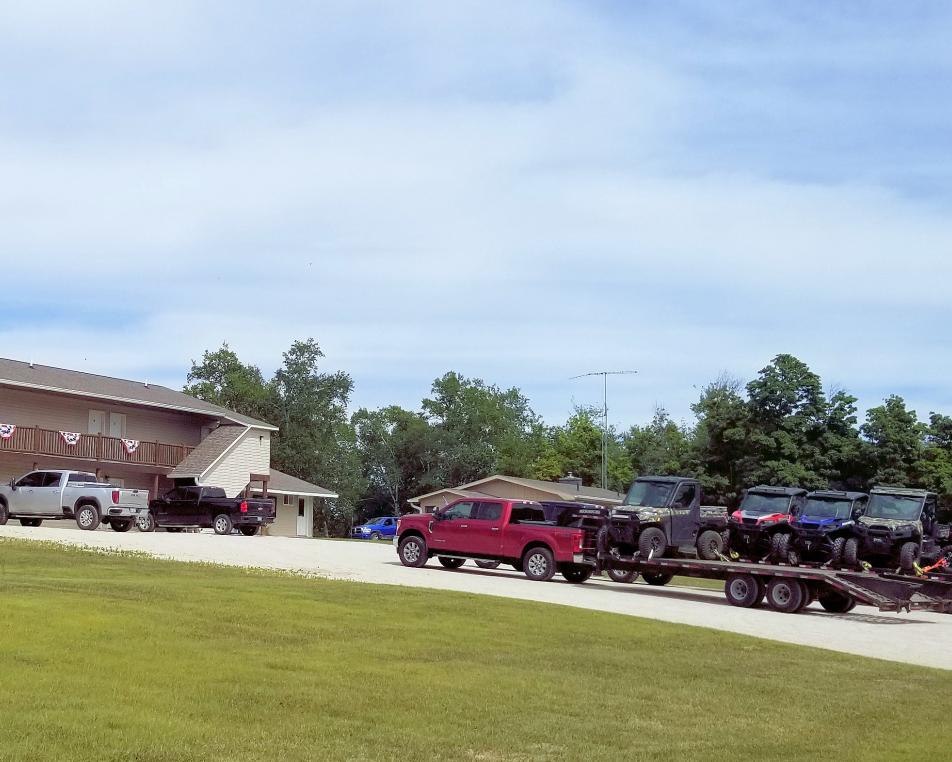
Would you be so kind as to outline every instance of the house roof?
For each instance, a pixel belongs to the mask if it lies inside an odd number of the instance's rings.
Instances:
[[[0,357],[0,386],[17,387],[108,400],[118,402],[199,414],[223,419],[248,426],[276,431],[277,427],[265,422],[235,412],[164,386],[36,364]]]
[[[621,503],[624,497],[621,493],[596,487],[578,486],[573,483],[554,482],[502,475],[498,474],[452,488],[445,488],[412,498],[410,502],[415,503],[423,499],[448,490],[466,497],[476,497],[486,495],[479,490],[480,486],[492,481],[499,480],[526,487],[548,492],[564,500],[573,501]]]
[[[268,493],[319,497],[324,498],[336,498],[340,496],[331,490],[298,478],[275,469],[271,467],[268,488]],[[261,484],[261,481],[254,484]]]
[[[234,425],[222,425],[210,432],[168,475],[169,479],[182,478],[191,478],[200,479],[241,437],[249,427]]]

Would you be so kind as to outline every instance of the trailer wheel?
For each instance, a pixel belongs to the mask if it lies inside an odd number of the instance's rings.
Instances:
[[[456,569],[460,567],[464,564],[464,559],[439,556],[438,559],[439,563],[446,568],[451,569]]]
[[[638,572],[634,570],[608,569],[607,574],[612,581],[625,584],[634,582],[637,578]]]
[[[725,580],[725,595],[729,603],[734,606],[747,608],[756,606],[762,600],[764,589],[762,584],[755,576],[748,574],[732,574]]]
[[[831,560],[830,562],[832,566],[839,567],[843,562],[844,549],[846,542],[846,538],[842,537],[834,538],[832,545]]]
[[[802,607],[807,595],[805,587],[799,580],[783,577],[775,577],[767,584],[766,591],[767,602],[774,610],[784,613],[794,613]]]
[[[651,557],[658,558],[662,557],[667,547],[667,539],[663,531],[657,527],[649,527],[641,532],[638,542],[641,554],[644,559]]]
[[[528,549],[523,558],[523,566],[525,575],[534,581],[548,581],[554,576],[556,569],[554,558],[552,552],[547,548],[539,546]]]
[[[723,540],[720,534],[713,530],[706,530],[700,533],[696,543],[696,547],[699,558],[706,560],[717,560],[724,549]]]
[[[500,565],[500,561],[480,560],[476,560],[475,563],[479,568],[486,569],[495,569]]]
[[[915,563],[918,559],[918,552],[919,548],[917,543],[913,542],[906,542],[901,546],[900,553],[900,568],[905,573],[909,573],[913,572]]]
[[[859,543],[856,537],[847,538],[844,544],[842,557],[843,565],[849,568],[856,568],[859,564]]]
[[[835,590],[829,590],[819,595],[819,600],[820,604],[827,612],[836,613],[845,613],[851,610],[856,604],[855,600],[850,596]]]
[[[642,572],[642,579],[648,584],[654,586],[663,586],[668,584],[672,580],[674,575],[669,573],[662,573]]]

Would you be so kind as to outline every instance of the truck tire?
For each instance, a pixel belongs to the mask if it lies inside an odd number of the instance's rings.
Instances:
[[[634,582],[638,576],[638,572],[635,570],[610,569],[606,570],[609,577],[613,582],[626,584]]]
[[[842,560],[843,566],[850,568],[857,568],[859,565],[859,542],[856,537],[846,538],[843,549]]]
[[[838,537],[833,540],[832,547],[830,565],[838,568],[843,562],[843,555],[846,542],[846,538],[842,537]]]
[[[697,539],[696,546],[698,557],[704,560],[718,560],[724,549],[723,540],[720,534],[713,530],[706,530],[700,533]]]
[[[748,608],[757,606],[763,598],[764,592],[764,586],[757,578],[749,574],[732,574],[725,580],[725,596],[731,605],[739,607]]]
[[[586,565],[565,564],[559,569],[560,573],[567,582],[575,584],[583,583],[591,577],[594,571],[593,567]]]
[[[250,525],[248,526],[241,526],[238,528],[240,533],[244,536],[256,536],[259,532],[259,526]]]
[[[83,530],[90,531],[97,529],[101,522],[101,518],[98,510],[95,505],[87,503],[77,507],[75,513],[75,519],[78,527]]]
[[[231,534],[233,527],[233,522],[227,514],[218,514],[213,521],[213,528],[215,533],[219,535],[227,535]]]
[[[663,531],[657,527],[649,527],[641,532],[638,542],[641,555],[644,560],[650,557],[658,558],[663,557],[667,546],[667,539]]]
[[[439,563],[446,568],[451,569],[456,569],[461,567],[464,563],[464,559],[439,556],[438,559]]]
[[[111,530],[122,533],[130,530],[133,523],[132,519],[111,519],[110,524]]]
[[[835,590],[828,590],[819,595],[818,599],[820,604],[827,612],[834,613],[845,613],[851,610],[856,604],[855,600],[850,596]]]
[[[139,514],[136,519],[136,523],[137,527],[140,532],[153,532],[156,528],[156,522],[154,516],[150,511],[148,511],[143,514]]]
[[[674,574],[666,573],[642,572],[642,579],[648,584],[654,586],[663,586],[668,584],[673,578]]]
[[[914,566],[918,558],[919,547],[917,543],[913,542],[906,542],[901,547],[899,556],[900,562],[900,567],[903,573],[912,573],[914,570]]]
[[[0,501],[0,526],[4,525],[8,522],[9,518],[9,512],[6,504]]]
[[[379,532],[375,531],[373,532],[372,532],[369,539],[376,541],[381,539],[381,535]]]
[[[775,610],[784,613],[795,613],[801,609],[805,600],[808,600],[807,592],[803,584],[798,580],[785,577],[774,577],[766,586],[766,598],[769,606]]]
[[[28,518],[20,518],[19,522],[22,526],[29,527],[39,527],[42,523],[42,519]]]
[[[428,559],[428,551],[426,543],[424,539],[417,535],[411,535],[404,538],[399,542],[398,549],[398,555],[402,564],[409,567],[419,568],[425,565]]]
[[[523,556],[523,566],[525,575],[535,581],[550,581],[556,572],[556,566],[552,552],[547,547],[537,546],[529,549]]]
[[[484,569],[494,569],[501,565],[499,561],[480,560],[476,560],[475,563],[479,568]]]

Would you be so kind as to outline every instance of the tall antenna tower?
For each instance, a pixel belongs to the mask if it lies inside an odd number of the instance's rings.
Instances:
[[[585,373],[571,377],[571,380],[595,376],[603,376],[603,416],[602,439],[601,466],[601,487],[608,490],[608,417],[607,394],[607,378],[611,375],[630,375],[637,374],[638,370],[618,370],[616,371],[598,371]]]

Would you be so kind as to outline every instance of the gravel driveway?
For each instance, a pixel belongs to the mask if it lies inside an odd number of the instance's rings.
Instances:
[[[558,576],[550,583],[534,582],[508,568],[485,572],[468,563],[459,570],[446,570],[435,561],[420,569],[402,567],[392,546],[378,543],[267,537],[218,536],[208,533],[115,533],[110,530],[86,531],[56,527],[29,528],[11,525],[0,527],[0,536],[44,540],[89,547],[137,551],[168,559],[278,569],[353,581],[443,589],[551,603],[698,626],[866,656],[952,670],[952,616],[917,611],[910,614],[881,613],[865,606],[843,615],[826,614],[816,603],[799,615],[780,614],[767,609],[740,609],[727,604],[721,592],[689,587],[654,588],[643,584],[623,585],[594,579],[582,585],[567,584]]]

